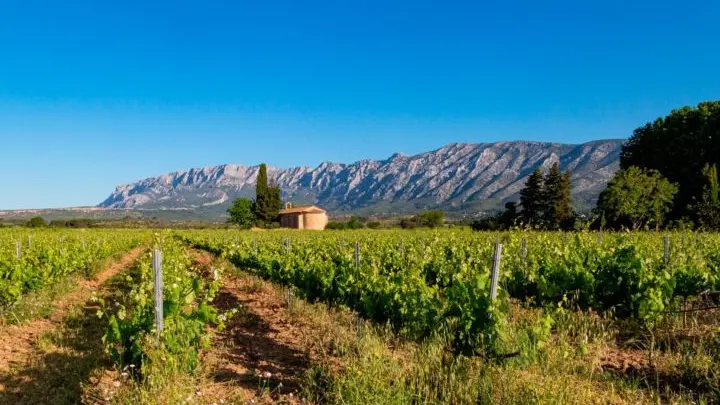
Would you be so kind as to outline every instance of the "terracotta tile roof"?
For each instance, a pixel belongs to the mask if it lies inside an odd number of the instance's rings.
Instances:
[[[304,213],[325,213],[326,211],[318,207],[314,206],[306,206],[304,207],[295,207],[281,210],[279,213],[281,215],[289,214]]]

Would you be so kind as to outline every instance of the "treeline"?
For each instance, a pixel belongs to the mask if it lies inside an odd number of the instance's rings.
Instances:
[[[620,169],[608,183],[606,189],[600,194],[595,208],[587,220],[572,212],[570,172],[561,173],[556,163],[545,175],[539,168],[531,174],[520,194],[519,202],[507,202],[504,212],[472,222],[475,229],[508,229],[513,227],[535,229],[557,229],[604,228],[636,230],[670,228],[683,229],[720,230],[720,190],[717,167],[720,162],[720,101],[699,103],[697,107],[684,107],[635,130],[631,138],[623,145],[620,158]]]
[[[386,227],[388,227],[379,221],[371,220],[366,217],[359,216],[353,215],[348,220],[344,221],[336,221],[338,220],[329,221],[325,229],[339,230],[354,229],[376,229]]]
[[[435,228],[445,226],[445,217],[443,212],[438,210],[429,210],[416,215],[415,216],[398,219],[382,220],[384,221],[373,220],[360,216],[351,216],[347,221],[330,221],[327,226],[327,229],[341,230],[346,229],[358,229],[401,228],[405,229],[424,228]]]
[[[663,227],[709,230],[720,230],[720,202],[718,184],[717,166],[720,162],[720,101],[699,103],[696,107],[684,107],[673,111],[668,115],[636,129],[622,149],[620,160],[621,170],[617,172],[600,196],[594,213],[595,219],[593,226],[597,228],[603,227],[637,229],[659,229]]]
[[[63,219],[55,219],[48,221],[40,216],[36,216],[27,221],[14,220],[10,221],[0,221],[0,227],[19,227],[42,228],[55,228],[60,229],[69,228],[73,229],[94,228],[114,228],[137,229],[163,229],[167,228],[178,229],[209,229],[228,228],[229,224],[192,220],[167,220],[156,217],[129,217],[114,219],[83,218]]]
[[[66,220],[62,219],[55,219],[48,222],[42,216],[36,216],[23,223],[16,223],[16,225],[20,225],[32,228],[42,228],[46,227],[59,228],[89,228],[98,227],[107,221],[96,220],[83,218],[70,219]]]
[[[545,175],[539,167],[529,176],[523,188],[520,192],[520,210],[516,201],[505,203],[505,210],[497,215],[475,220],[471,225],[474,230],[501,230],[515,228],[554,230],[562,229],[567,230],[575,228],[578,217],[572,207],[571,191],[572,191],[571,175],[569,171],[561,172],[556,161]]]

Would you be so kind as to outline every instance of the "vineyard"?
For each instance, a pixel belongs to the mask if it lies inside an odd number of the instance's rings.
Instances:
[[[82,273],[87,274],[95,264],[112,255],[128,250],[139,243],[141,239],[136,232],[115,231],[111,232],[95,232],[89,231],[75,232],[12,231],[10,232],[0,232],[0,312],[11,311],[24,295],[50,285],[62,278],[73,274]]]
[[[713,365],[720,361],[720,333],[716,315],[720,285],[720,235],[695,233],[580,233],[526,232],[482,233],[458,229],[426,231],[252,232],[232,230],[138,231],[0,231],[0,306],[6,321],[26,296],[41,293],[67,277],[91,277],[89,270],[98,262],[141,245],[140,255],[101,289],[86,297],[87,321],[96,331],[79,333],[100,352],[76,382],[85,403],[218,403],[247,403],[248,394],[222,397],[212,359],[227,357],[224,369],[242,364],[247,370],[233,381],[263,401],[293,403],[298,400],[327,403],[713,403],[720,399],[720,375]],[[12,376],[24,370],[21,364],[0,381],[0,403],[22,403],[23,391]],[[283,358],[277,354],[290,345],[304,360],[292,359],[294,377],[280,380]],[[162,294],[162,323],[159,328],[155,299],[159,286]],[[103,368],[120,374],[108,389]],[[276,343],[288,330],[303,338]],[[275,316],[285,317],[273,328]],[[273,347],[264,352],[259,342]],[[155,279],[161,270],[163,283]]]
[[[543,306],[560,304],[570,299],[582,309],[613,310],[615,315],[648,324],[656,322],[668,311],[703,293],[720,289],[720,237],[713,235],[609,234],[507,233],[440,232],[425,233],[385,232],[381,233],[358,232],[339,234],[307,235],[232,236],[215,233],[193,235],[187,239],[202,247],[224,255],[241,267],[253,269],[261,275],[295,287],[309,300],[348,305],[374,321],[407,328],[422,336],[437,328],[445,317],[463,318],[466,313],[487,314],[474,321],[484,325],[466,325],[475,333],[490,324],[490,312],[503,310],[489,302],[490,276],[495,243],[501,243],[503,247],[500,281],[501,290],[500,303],[509,297]],[[356,244],[360,258],[355,259]]]

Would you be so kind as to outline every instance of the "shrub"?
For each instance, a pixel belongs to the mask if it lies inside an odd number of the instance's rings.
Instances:
[[[39,216],[35,216],[37,217],[33,217],[28,221],[27,226],[35,228],[40,227],[46,227],[47,225],[46,221],[41,217]]]

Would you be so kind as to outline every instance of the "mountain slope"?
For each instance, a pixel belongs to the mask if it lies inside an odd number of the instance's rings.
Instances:
[[[284,199],[298,203],[313,203],[334,211],[351,211],[385,213],[408,212],[424,208],[439,207],[449,210],[470,211],[497,208],[502,202],[515,198],[530,173],[537,167],[548,169],[555,161],[559,162],[562,170],[570,170],[572,174],[574,203],[579,210],[587,209],[617,169],[622,140],[603,140],[576,145],[522,141],[473,144],[451,144],[436,150],[412,156],[395,154],[385,160],[364,160],[349,164],[324,162],[315,168],[299,167],[286,169],[268,168],[269,176],[282,187]],[[218,166],[175,172],[120,186],[98,206],[110,208],[176,209],[201,209],[222,212],[236,196],[253,196],[258,167],[227,164]]]

